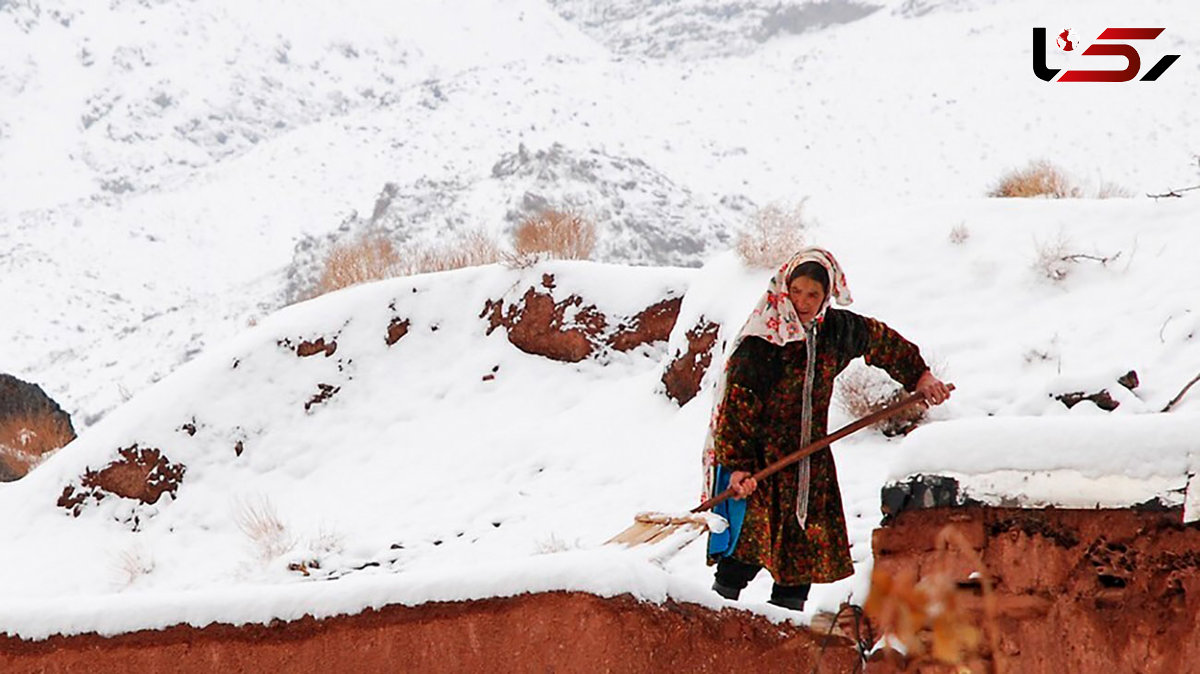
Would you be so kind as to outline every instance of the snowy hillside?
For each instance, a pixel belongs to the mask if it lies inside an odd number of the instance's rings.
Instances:
[[[530,590],[569,589],[661,599],[668,596],[718,607],[699,542],[659,567],[642,554],[600,547],[640,510],[680,511],[694,504],[700,485],[699,453],[712,395],[708,388],[681,409],[663,395],[660,377],[684,335],[702,316],[735,331],[765,285],[766,272],[746,270],[734,255],[725,253],[698,270],[557,262],[522,271],[490,266],[381,282],[330,294],[278,312],[139,395],[25,478],[0,488],[0,538],[21,554],[3,556],[0,572],[28,579],[2,590],[0,629],[28,636],[79,630],[118,631],[176,623],[238,622],[348,612],[383,603],[503,596]],[[1159,460],[1122,478],[1130,493],[1185,487],[1194,447],[1186,430],[1200,411],[1200,398],[1189,396],[1162,422],[1152,417],[1200,367],[1200,279],[1193,274],[1196,206],[1185,202],[1003,202],[978,200],[891,212],[906,228],[881,229],[868,244],[851,228],[818,227],[811,236],[840,252],[860,312],[881,318],[915,341],[958,392],[910,442],[866,431],[838,444],[838,460],[857,575],[814,591],[811,611],[832,608],[848,597],[861,600],[870,566],[870,532],[879,524],[879,490],[889,477],[941,465],[961,474],[1058,469],[1100,479],[1130,463],[1130,450]],[[549,273],[557,301],[576,294],[608,317],[631,316],[666,297],[684,297],[671,339],[568,364],[519,351],[482,317],[489,300],[517,301],[529,287],[544,287]],[[1060,230],[1076,250],[1116,257],[1108,264],[1080,259],[1057,281],[1032,264],[1038,238]],[[1021,424],[1029,418],[1059,418],[1052,433],[1080,438],[1062,453],[1004,452],[1002,445],[1035,446],[1047,423]],[[1054,395],[1107,388],[1121,405],[1108,414],[1086,400],[1068,410]],[[765,605],[769,578],[754,582],[741,605],[779,617],[784,614]],[[1112,435],[1096,422],[1140,419],[1138,427]],[[1009,420],[1002,436],[979,425],[992,415]],[[1114,383],[1129,368],[1142,382],[1131,392]],[[976,431],[990,434],[972,454],[961,450]],[[969,236],[957,244],[946,233],[965,221]],[[939,422],[965,431],[937,433]],[[836,409],[831,424],[850,421]]]
[[[428,240],[465,225],[504,234],[523,210],[544,202],[578,204],[599,220],[604,261],[698,265],[719,249],[754,206],[812,196],[811,214],[832,222],[844,208],[895,200],[979,197],[1003,171],[1040,157],[1052,158],[1090,189],[1111,181],[1138,195],[1200,181],[1192,156],[1200,146],[1191,111],[1198,107],[1199,43],[1190,2],[1165,0],[1142,5],[1014,2],[769,3],[501,1],[385,3],[71,3],[60,0],[15,0],[0,5],[0,186],[0,263],[7,292],[0,294],[0,369],[41,383],[86,427],[129,396],[281,304],[289,295],[288,268],[344,223],[370,219],[382,193],[395,186],[386,214],[387,228],[406,240]],[[1034,25],[1143,24],[1154,19],[1168,30],[1143,52],[1184,54],[1159,82],[1077,88],[1041,82],[1030,73],[1029,34]]]
[[[718,605],[698,542],[660,568],[637,555],[596,548],[640,511],[689,508],[700,486],[699,451],[712,399],[708,388],[681,409],[662,394],[661,373],[700,318],[719,323],[727,340],[765,286],[766,272],[747,270],[727,249],[735,231],[758,206],[807,198],[808,239],[833,250],[846,268],[858,311],[884,320],[917,344],[956,393],[909,442],[864,432],[836,448],[857,575],[814,591],[809,613],[864,594],[881,487],[887,480],[945,465],[963,477],[1032,469],[1101,478],[1078,464],[1096,452],[1113,473],[1128,465],[1119,439],[1145,435],[1140,451],[1162,454],[1123,494],[1181,490],[1196,463],[1184,420],[1157,434],[1155,414],[1200,370],[1200,194],[1154,201],[1143,194],[1199,184],[1200,35],[1191,1],[1083,3],[891,0],[873,3],[470,0],[466,2],[107,2],[0,0],[0,371],[40,384],[73,415],[81,437],[21,481],[0,486],[1,572],[24,581],[0,588],[0,631],[27,635],[352,612],[381,603],[481,597],[559,588]],[[500,236],[541,205],[575,206],[597,220],[600,260],[515,270],[494,266],[380,282],[285,307],[332,241],[372,226],[402,241],[436,241],[478,226]],[[487,300],[516,299],[553,272],[556,299],[576,293],[608,315],[628,317],[667,297],[684,298],[671,340],[564,364],[521,352],[482,318]],[[1159,82],[1088,86],[1043,83],[1030,72],[1030,28],[1154,24],[1168,29],[1143,55],[1183,54]],[[1088,195],[1109,181],[1128,189],[1130,199],[997,200],[982,196],[1003,172],[1043,157],[1062,165]],[[1124,430],[1053,458],[1032,450],[997,459],[999,439],[1045,448],[1028,433],[1098,436],[1100,416]],[[92,489],[100,479],[154,490],[154,505]],[[1104,390],[1120,405],[1110,413],[1085,400],[1068,410],[1055,396]],[[773,615],[765,576],[751,586],[742,605]],[[995,417],[1005,433],[960,455],[957,448]],[[285,526],[255,543],[248,534],[273,511]],[[1170,413],[1190,420],[1200,413],[1200,388]],[[121,458],[142,463],[151,480],[136,471],[101,473]],[[1141,381],[1132,391],[1115,382],[1133,369]],[[1057,52],[1055,64],[1080,66],[1079,57]],[[835,405],[831,427],[850,421]]]

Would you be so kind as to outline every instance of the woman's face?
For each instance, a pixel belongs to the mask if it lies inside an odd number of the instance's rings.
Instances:
[[[811,322],[819,311],[825,299],[825,293],[820,283],[805,276],[798,276],[788,285],[788,297],[802,322],[806,324]]]

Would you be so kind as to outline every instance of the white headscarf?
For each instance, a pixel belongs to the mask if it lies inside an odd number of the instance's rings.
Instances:
[[[829,251],[818,247],[807,247],[798,252],[778,269],[768,284],[768,288],[727,350],[725,361],[717,381],[712,414],[704,446],[703,459],[705,470],[705,498],[712,496],[715,474],[715,455],[714,436],[723,405],[727,379],[729,358],[745,338],[751,336],[759,337],[777,346],[797,341],[805,341],[807,332],[788,297],[788,278],[799,265],[810,261],[820,263],[829,274],[829,289],[812,325],[821,323],[829,306],[835,301],[841,306],[849,305],[853,301],[840,265]],[[806,524],[807,514],[809,462],[807,458],[800,461],[797,515],[802,527]],[[810,391],[811,381],[811,376],[806,391]],[[811,407],[811,399],[806,402]]]

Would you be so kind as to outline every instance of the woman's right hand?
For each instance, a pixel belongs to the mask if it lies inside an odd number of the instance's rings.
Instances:
[[[733,499],[743,499],[751,495],[755,490],[757,486],[757,482],[748,471],[735,471],[731,474],[730,483],[730,487],[734,493]]]

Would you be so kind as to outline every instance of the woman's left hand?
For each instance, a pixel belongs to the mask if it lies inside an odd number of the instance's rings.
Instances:
[[[946,384],[933,375],[931,371],[927,370],[920,378],[916,387],[916,392],[923,395],[927,404],[932,405],[940,404],[945,401],[950,397],[950,391]]]

